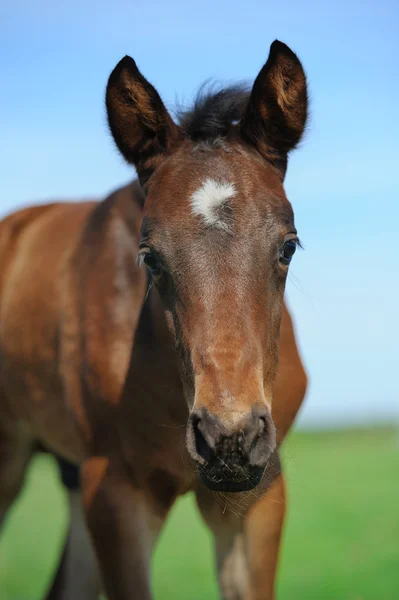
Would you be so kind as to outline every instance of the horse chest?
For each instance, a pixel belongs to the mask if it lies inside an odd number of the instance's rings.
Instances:
[[[139,487],[147,488],[151,493],[167,502],[168,497],[175,497],[191,488],[196,475],[195,469],[186,449],[186,433],[187,409],[184,400],[180,399],[176,406],[163,402],[157,397],[150,397],[145,404],[138,407],[132,398],[129,410],[121,411],[120,420],[113,431],[117,431],[120,449],[133,481]]]

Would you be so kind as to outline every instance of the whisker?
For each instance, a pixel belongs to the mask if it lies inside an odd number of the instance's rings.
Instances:
[[[153,285],[153,281],[151,280],[147,289],[146,295],[144,301],[145,302],[148,298],[148,297]]]

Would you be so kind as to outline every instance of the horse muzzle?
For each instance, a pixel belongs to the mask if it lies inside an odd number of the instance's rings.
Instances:
[[[187,445],[189,452],[196,464],[200,478],[207,487],[215,491],[228,492],[239,492],[251,490],[260,483],[265,468],[276,446],[276,430],[269,411],[266,406],[254,406],[248,414],[242,418],[234,428],[226,426],[219,417],[211,413],[205,407],[193,411],[190,416],[187,429]]]

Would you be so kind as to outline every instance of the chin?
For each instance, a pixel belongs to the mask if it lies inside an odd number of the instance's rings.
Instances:
[[[199,476],[203,484],[212,491],[231,493],[244,492],[253,490],[261,481],[264,471],[264,467],[250,467],[245,475],[241,471],[240,475],[234,478],[228,478],[223,473],[211,472],[208,473],[203,467],[198,469]]]

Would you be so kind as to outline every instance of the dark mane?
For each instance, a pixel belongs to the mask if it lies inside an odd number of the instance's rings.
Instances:
[[[198,92],[192,108],[188,110],[178,109],[177,114],[178,122],[184,133],[194,141],[211,141],[217,138],[223,138],[228,136],[233,126],[242,116],[249,97],[249,89],[243,84],[234,85],[224,88],[215,90],[214,86],[205,83],[201,87]]]

